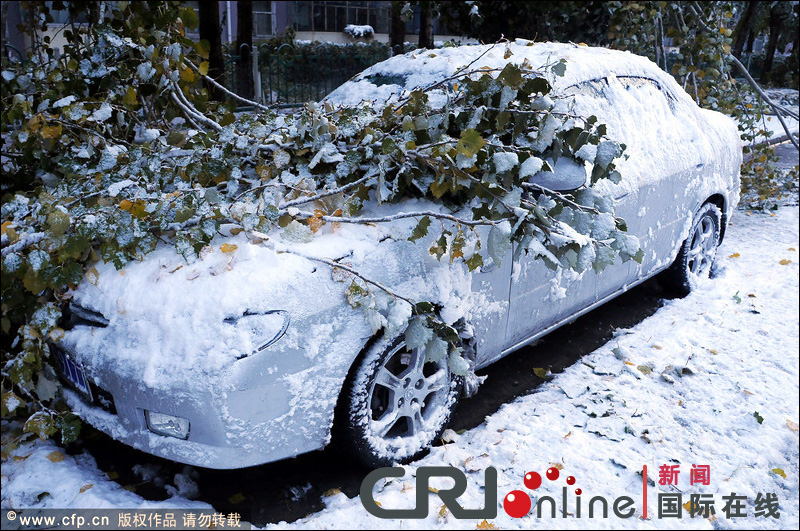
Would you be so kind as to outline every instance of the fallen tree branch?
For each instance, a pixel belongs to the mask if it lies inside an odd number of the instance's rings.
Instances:
[[[469,220],[446,214],[431,211],[411,212],[407,212],[381,217],[355,217],[327,216],[329,215],[317,216],[313,213],[301,211],[294,216],[304,219],[317,218],[333,223],[370,224],[384,223],[394,221],[401,219],[425,217],[426,216],[450,221],[467,226],[495,225],[499,222],[485,219],[477,220]]]
[[[255,107],[265,111],[271,110],[270,108],[259,103],[245,98],[231,91],[209,76],[204,74],[200,73],[199,67],[187,59],[185,59],[187,64],[188,64],[195,70],[207,81],[227,95],[238,101]]]
[[[789,129],[782,115],[782,112],[798,120],[798,114],[790,112],[786,109],[774,103],[764,92],[758,84],[752,77],[745,66],[731,53],[729,53],[730,58],[743,74],[748,82],[762,100],[774,110],[785,132],[796,149],[800,150],[800,146]],[[698,6],[696,0],[690,3],[689,8],[703,28],[710,32],[713,30],[702,20],[702,9]]]
[[[0,252],[0,257],[4,257],[9,253],[18,251],[24,249],[42,241],[47,235],[44,231],[31,234],[23,234],[18,241],[2,248]]]

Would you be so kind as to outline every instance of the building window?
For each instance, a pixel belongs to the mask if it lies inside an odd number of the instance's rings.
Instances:
[[[389,2],[383,1],[300,1],[291,3],[290,14],[293,26],[296,31],[341,32],[348,24],[373,26],[375,33],[388,33],[389,27]]]
[[[253,1],[252,5],[253,25],[253,38],[262,38],[271,36],[274,34],[273,27],[274,29],[273,17],[274,13],[271,1]]]

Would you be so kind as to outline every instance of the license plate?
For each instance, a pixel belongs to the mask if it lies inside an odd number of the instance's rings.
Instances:
[[[92,402],[92,393],[89,385],[89,381],[86,377],[81,367],[70,359],[63,351],[57,348],[52,348],[59,370],[64,378],[81,393],[85,395],[88,400]]]

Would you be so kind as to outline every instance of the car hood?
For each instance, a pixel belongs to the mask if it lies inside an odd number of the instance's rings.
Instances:
[[[334,260],[411,299],[443,303],[464,298],[469,290],[469,276],[463,264],[450,264],[446,258],[439,262],[428,253],[430,237],[412,244],[407,238],[416,222],[412,219],[381,226],[344,225],[333,231],[328,226],[309,243],[286,242],[277,231],[269,240],[256,242],[243,234],[214,240],[198,259],[189,264],[171,245],[164,245],[140,261],[132,262],[118,271],[111,264],[99,263],[73,293],[73,304],[104,316],[108,326],[73,326],[62,339],[63,345],[85,366],[105,367],[120,375],[145,380],[156,387],[167,373],[172,386],[179,376],[192,386],[198,373],[217,374],[254,349],[253,340],[240,328],[230,323],[245,314],[284,310],[292,323],[285,337],[267,349],[273,353],[302,351],[309,358],[317,355],[345,329],[350,347],[372,335],[374,328],[385,325],[401,328],[411,314],[409,304],[393,303],[394,299],[373,286],[369,288],[379,295],[378,305],[368,321],[362,307],[351,307],[345,294],[356,277],[313,259]]]

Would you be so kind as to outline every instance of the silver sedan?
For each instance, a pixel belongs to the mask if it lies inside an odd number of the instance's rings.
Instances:
[[[183,265],[172,249],[162,249],[120,271],[101,265],[96,282],[82,284],[74,294],[68,331],[51,350],[69,390],[64,392],[73,409],[86,421],[123,443],[171,460],[212,468],[239,468],[278,460],[325,447],[334,438],[363,462],[373,466],[411,460],[422,454],[443,431],[460,394],[475,391],[472,380],[456,376],[445,358],[432,363],[421,349],[407,348],[404,333],[389,314],[382,335],[343,299],[341,283],[320,262],[235,240],[236,253],[219,252],[198,264]],[[509,45],[514,54],[504,58],[504,47],[472,46],[395,57],[368,69],[327,97],[334,104],[355,104],[365,99],[378,105],[411,89],[443,79],[474,58],[476,67],[525,60],[535,66],[565,58],[567,74],[553,80],[555,93],[571,97],[574,113],[597,116],[611,138],[626,145],[628,158],[618,166],[623,180],[594,185],[616,200],[616,210],[642,248],[641,262],[619,261],[599,272],[552,269],[526,253],[488,264],[478,271],[446,277],[426,246],[406,239],[410,225],[401,223],[364,248],[357,233],[343,229],[318,253],[349,265],[386,286],[430,295],[431,300],[461,307],[455,323],[473,370],[481,369],[660,272],[674,289],[686,293],[708,276],[729,218],[738,201],[741,147],[735,124],[722,114],[700,109],[672,78],[646,59],[626,53],[582,46],[517,42]],[[587,188],[585,169],[559,158],[552,171],[534,176],[552,189],[574,191]]]

